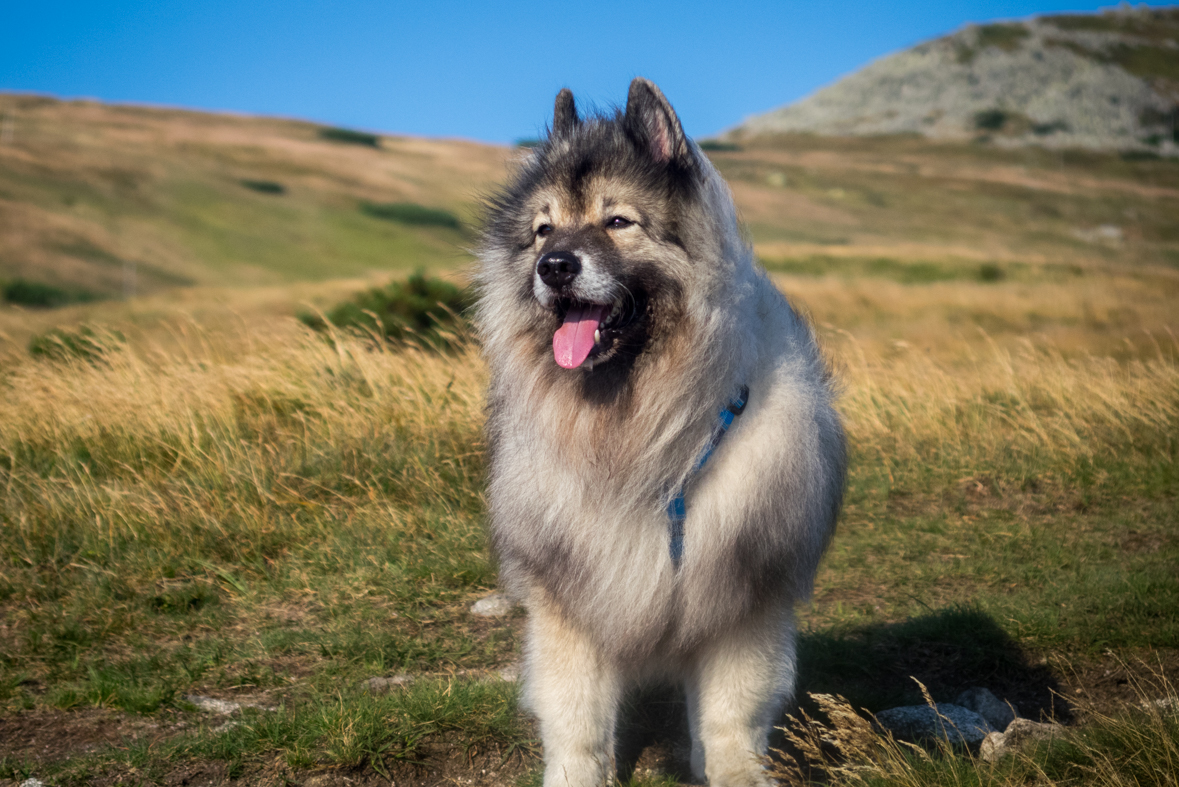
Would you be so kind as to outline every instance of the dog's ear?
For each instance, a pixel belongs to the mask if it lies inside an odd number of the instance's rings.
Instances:
[[[573,95],[569,89],[565,88],[558,93],[555,102],[551,136],[555,138],[561,138],[569,136],[580,123]]]
[[[630,134],[643,145],[656,161],[663,162],[686,159],[688,155],[688,144],[677,115],[661,91],[649,80],[639,77],[633,80],[630,86],[624,120],[625,125]]]

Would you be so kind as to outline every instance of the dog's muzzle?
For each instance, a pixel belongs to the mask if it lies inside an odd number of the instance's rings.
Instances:
[[[554,290],[559,291],[569,286],[580,273],[582,269],[581,263],[577,256],[570,252],[561,251],[544,254],[537,263],[536,268],[537,275],[545,285]]]

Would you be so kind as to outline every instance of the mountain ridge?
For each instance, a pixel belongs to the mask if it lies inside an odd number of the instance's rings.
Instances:
[[[935,139],[974,139],[1006,146],[1037,144],[1045,147],[1132,151],[1179,156],[1179,7],[1156,8],[1123,6],[1096,14],[1067,14],[967,26],[955,32],[885,56],[794,103],[750,118],[721,136],[725,141],[785,132],[845,136],[913,133]]]

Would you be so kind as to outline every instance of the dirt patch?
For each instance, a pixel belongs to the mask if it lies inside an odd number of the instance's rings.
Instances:
[[[38,710],[22,712],[0,718],[0,758],[6,757],[17,762],[54,763],[94,752],[104,748],[146,738],[161,739],[184,729],[187,725],[178,715],[163,714],[153,717],[142,717],[101,709],[88,709],[77,711]]]
[[[1160,680],[1179,680],[1179,651],[1143,651],[1119,657],[1109,653],[1084,660],[1026,653],[1019,670],[1010,669],[983,676],[958,670],[964,661],[951,643],[932,641],[890,650],[887,643],[877,642],[879,669],[871,678],[872,682],[909,681],[908,674],[919,674],[935,694],[952,687],[986,684],[1018,707],[1022,715],[1035,718],[1046,711],[1061,719],[1081,723],[1092,713],[1115,714],[1121,709],[1165,693]],[[519,745],[472,746],[452,735],[421,743],[412,761],[388,759],[378,765],[292,769],[279,756],[234,764],[209,759],[153,763],[145,772],[122,763],[110,763],[79,774],[63,773],[53,779],[62,784],[112,785],[143,780],[170,786],[245,785],[319,787],[363,787],[392,784],[407,787],[511,787],[542,766],[534,727],[529,741]],[[78,711],[27,711],[0,720],[0,757],[20,764],[37,777],[37,768],[146,738],[160,741],[184,731],[192,721],[175,712],[142,717],[95,709]],[[660,689],[631,698],[620,725],[620,771],[623,776],[647,777],[669,775],[688,784],[689,742],[683,698],[673,689]],[[847,685],[820,688],[846,692]],[[0,787],[19,784],[0,780]]]
[[[457,740],[443,740],[421,745],[414,761],[387,760],[379,765],[328,767],[293,770],[280,757],[268,761],[233,765],[219,761],[196,760],[173,763],[154,763],[143,770],[122,764],[111,764],[86,773],[60,775],[53,778],[54,783],[103,787],[132,783],[149,783],[177,787],[209,787],[225,785],[259,787],[417,787],[437,787],[459,785],[466,787],[514,787],[524,775],[541,766],[538,756],[530,750],[518,747],[508,750],[495,747],[485,750],[474,749]],[[10,783],[0,779],[0,787],[10,787]]]
[[[1076,707],[1078,720],[1082,722],[1092,713],[1115,714],[1125,707],[1139,704],[1145,699],[1162,699],[1168,695],[1163,683],[1168,683],[1173,693],[1179,680],[1179,650],[1150,649],[1127,653],[1115,654],[1109,651],[1085,660],[1073,659],[1054,664],[1054,671],[1060,675],[1061,693]]]

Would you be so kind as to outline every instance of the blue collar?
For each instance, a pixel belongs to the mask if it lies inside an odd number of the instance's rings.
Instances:
[[[705,465],[731,426],[735,418],[743,413],[748,400],[749,390],[747,385],[742,385],[738,394],[718,415],[717,422],[714,426],[709,440],[696,459],[691,472],[669,502],[667,509],[670,539],[669,550],[673,566],[678,569],[683,553],[684,525],[686,517],[685,486]]]

